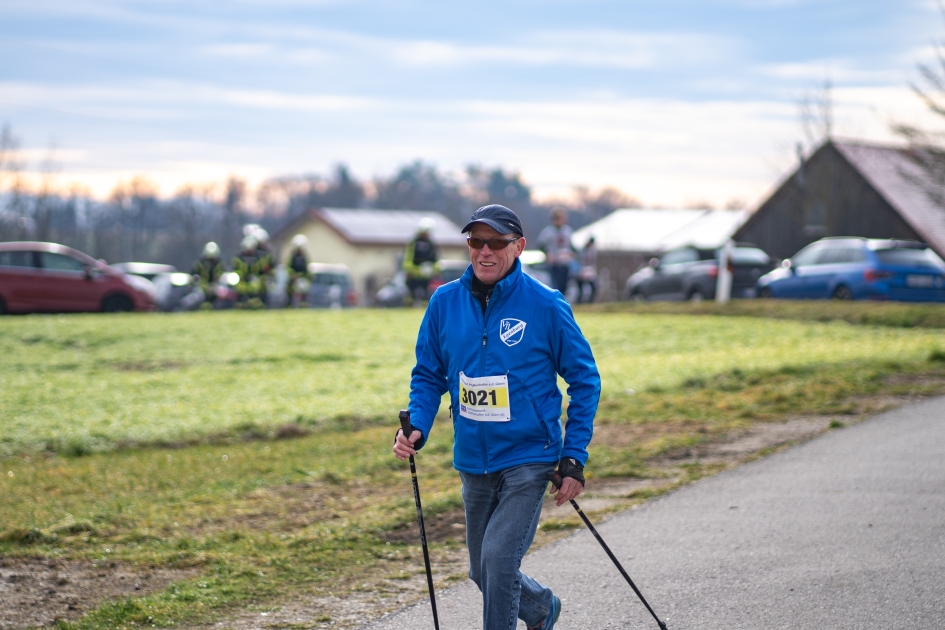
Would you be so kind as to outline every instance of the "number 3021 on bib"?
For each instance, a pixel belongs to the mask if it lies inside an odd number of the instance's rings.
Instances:
[[[507,375],[470,378],[460,371],[459,376],[459,414],[463,417],[476,421],[487,422],[510,422],[510,413],[508,383]]]

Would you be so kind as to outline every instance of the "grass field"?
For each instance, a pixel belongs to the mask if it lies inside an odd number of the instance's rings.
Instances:
[[[655,302],[640,304],[629,302],[612,302],[580,307],[591,312],[614,312],[644,314],[671,314],[743,316],[810,321],[845,321],[853,324],[907,327],[945,328],[945,305],[932,303],[904,303],[896,302],[816,300],[734,300],[722,306],[712,301],[696,302]]]
[[[212,619],[237,607],[263,607],[293,594],[345,593],[418,568],[418,549],[390,535],[414,520],[413,502],[403,465],[388,454],[397,411],[406,401],[413,343],[421,312],[359,311],[198,313],[185,315],[26,317],[0,318],[0,442],[5,454],[0,461],[0,557],[78,558],[98,566],[191,567],[200,574],[151,594],[104,603],[76,622],[59,622],[64,629],[185,625]],[[577,316],[596,353],[604,380],[598,439],[592,445],[589,473],[597,477],[654,475],[654,458],[752,424],[798,415],[835,414],[854,416],[875,409],[864,402],[880,396],[945,392],[945,343],[941,329],[849,324],[840,304],[836,317],[778,319],[763,317],[581,311]],[[441,422],[421,456],[425,513],[431,516],[459,507],[458,481],[450,466],[450,424]],[[435,544],[434,554],[445,553],[453,542]],[[687,479],[712,471],[692,466]]]
[[[198,313],[178,316],[134,315],[105,318],[95,315],[6,318],[0,321],[0,376],[4,385],[0,408],[0,454],[43,451],[83,454],[136,444],[178,444],[209,436],[248,434],[266,436],[291,423],[309,427],[343,419],[351,426],[391,422],[406,400],[420,311],[350,311]],[[762,318],[674,317],[667,315],[583,312],[578,317],[600,363],[604,400],[614,401],[633,391],[672,387],[736,368],[745,372],[879,359],[910,362],[926,358],[931,350],[945,345],[938,330],[853,326],[843,321],[823,322],[782,321]]]

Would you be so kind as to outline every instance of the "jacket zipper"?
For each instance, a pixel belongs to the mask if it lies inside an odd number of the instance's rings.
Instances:
[[[491,294],[486,295],[486,306],[482,316],[483,320],[482,345],[481,348],[480,376],[485,376],[487,336],[487,325]],[[478,431],[480,440],[481,451],[483,454],[483,466],[484,474],[488,474],[488,459],[487,446],[484,434],[484,423],[480,422]]]

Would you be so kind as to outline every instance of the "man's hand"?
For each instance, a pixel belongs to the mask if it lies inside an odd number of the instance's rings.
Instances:
[[[406,460],[409,456],[416,455],[417,451],[414,449],[414,445],[418,440],[422,438],[422,434],[419,430],[415,430],[410,434],[410,441],[405,437],[402,430],[398,430],[393,447],[393,452],[398,459],[402,460]]]
[[[553,485],[549,493],[553,495],[557,494],[556,505],[560,506],[569,501],[577,497],[583,490],[583,485],[575,479],[569,477],[564,479],[560,489]]]
[[[560,460],[556,474],[561,481],[560,488],[553,484],[549,494],[557,495],[556,505],[560,506],[576,497],[583,491],[584,483],[583,467],[573,458],[564,458]]]

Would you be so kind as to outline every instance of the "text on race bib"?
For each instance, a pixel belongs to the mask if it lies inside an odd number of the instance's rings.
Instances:
[[[460,371],[459,376],[459,415],[474,421],[493,422],[510,422],[510,413],[508,383],[507,375],[470,378]]]

